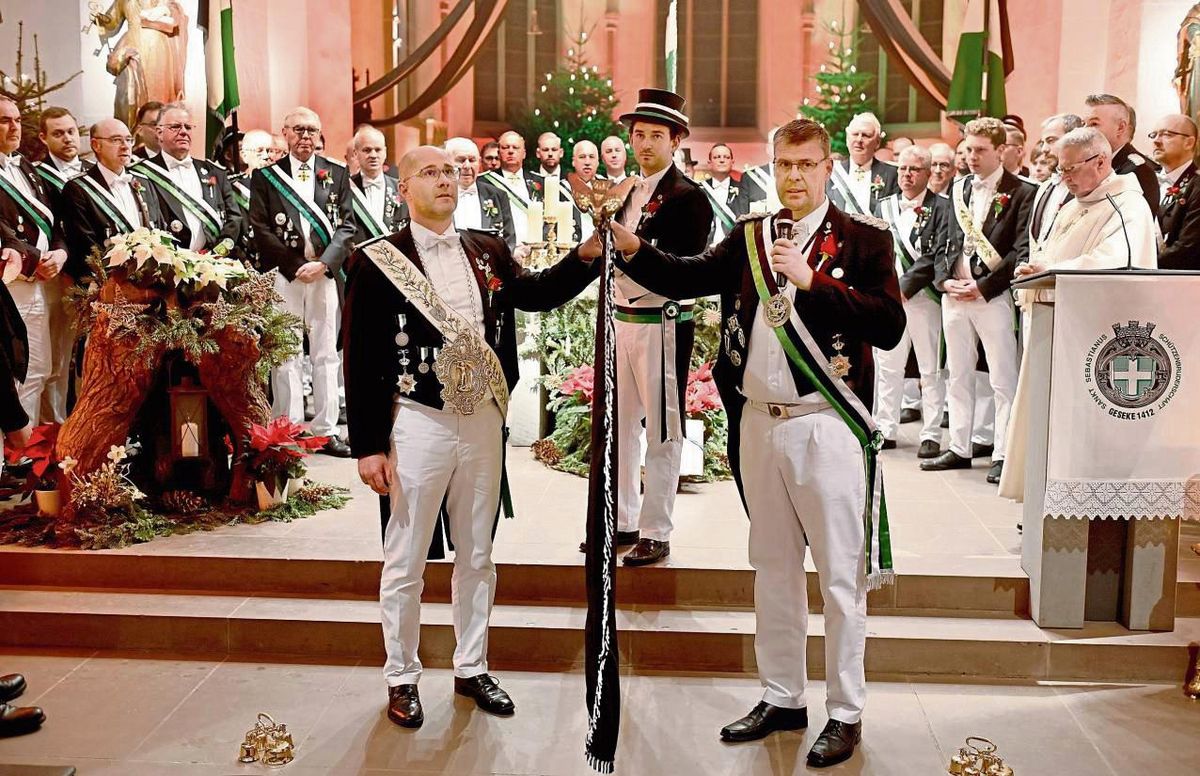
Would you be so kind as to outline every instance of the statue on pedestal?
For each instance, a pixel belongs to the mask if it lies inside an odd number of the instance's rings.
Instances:
[[[99,27],[101,43],[111,46],[105,69],[115,77],[116,89],[113,114],[131,127],[135,126],[138,106],[151,99],[166,103],[182,100],[185,96],[184,72],[186,63],[188,20],[179,0],[114,0],[107,11],[99,12],[97,3],[92,3],[92,22]]]
[[[1175,74],[1175,82],[1180,101],[1180,112],[1195,120],[1200,114],[1200,72],[1197,67],[1197,61],[1200,57],[1200,3],[1197,3],[1188,11],[1180,25],[1177,37],[1177,68]]]

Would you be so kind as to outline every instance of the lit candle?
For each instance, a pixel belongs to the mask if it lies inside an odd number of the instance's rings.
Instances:
[[[199,457],[199,427],[197,423],[193,422],[184,422],[181,427],[181,457],[186,458],[194,458]]]
[[[537,243],[543,241],[543,203],[536,201],[530,203],[527,212],[527,238],[530,243]]]

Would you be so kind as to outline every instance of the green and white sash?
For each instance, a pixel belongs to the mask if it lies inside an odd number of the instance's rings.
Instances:
[[[862,447],[866,480],[866,494],[863,517],[865,534],[866,578],[868,590],[895,582],[881,464],[877,456],[883,445],[883,436],[876,428],[870,412],[842,379],[835,377],[829,360],[822,352],[793,306],[788,320],[774,330],[789,360],[810,382],[827,402],[835,409]],[[780,292],[769,265],[769,257],[764,240],[763,220],[756,220],[746,226],[745,237],[751,271],[760,303],[765,306],[771,298]]]
[[[130,222],[111,193],[87,174],[76,177],[83,189],[106,216],[116,224],[118,233],[128,233],[134,231],[137,227]]]
[[[902,233],[898,224],[900,212],[898,205],[898,195],[892,195],[880,201],[880,205],[883,218],[888,224],[893,237],[897,256],[905,273],[915,264],[915,257],[921,253],[911,242],[906,234]],[[937,303],[941,303],[940,295],[930,285],[924,288],[925,293]]]
[[[368,201],[364,191],[351,180],[352,209],[359,223],[372,238],[383,236],[387,233],[371,213]]]
[[[381,239],[362,246],[363,250],[388,279],[432,326],[437,329],[443,338],[442,359],[449,358],[450,351],[461,351],[471,357],[470,365],[482,368],[487,387],[499,406],[502,416],[507,416],[509,393],[502,366],[497,355],[471,324],[441,298],[426,277],[408,257],[388,240]],[[447,407],[460,406],[451,396],[457,388],[439,377],[443,385],[441,396]],[[462,410],[464,415],[473,412],[474,407]]]
[[[522,213],[527,213],[530,201],[526,199],[507,182],[503,175],[499,174],[494,171],[488,171],[481,177],[500,188],[508,197],[515,207],[519,209]]]
[[[204,231],[214,240],[219,239],[222,227],[220,215],[202,197],[198,198],[185,190],[174,182],[166,171],[153,162],[147,159],[131,165],[130,170],[131,174],[142,178],[156,185],[185,209],[197,217]]]
[[[752,167],[745,170],[744,174],[759,186],[766,194],[768,199],[775,190],[775,186],[774,181],[771,176],[764,171],[761,167]]]
[[[846,170],[842,168],[840,163],[835,162],[832,166],[832,174],[830,180],[833,187],[841,196],[844,201],[844,208],[860,215],[870,215],[868,202],[868,209],[864,210],[863,206],[856,198],[853,193],[853,189]]]
[[[56,191],[61,192],[70,177],[62,172],[53,164],[49,162],[39,162],[34,164],[34,167],[40,177],[47,183],[54,187]]]
[[[5,176],[0,175],[0,190],[4,191],[35,224],[48,243],[51,238],[55,219],[52,210],[35,197],[28,197]]]
[[[980,227],[975,223],[970,208],[965,204],[964,193],[965,187],[974,178],[964,178],[954,183],[952,189],[954,210],[958,224],[968,239],[974,246],[974,253],[979,256],[990,271],[994,271],[1002,263],[1003,259],[982,232]]]
[[[707,196],[713,209],[714,214],[720,222],[724,234],[730,234],[736,221],[736,217],[725,202],[717,194],[713,188],[706,181],[701,183],[701,187]]]
[[[277,165],[261,168],[265,179],[278,191],[280,195],[298,211],[300,215],[311,227],[314,237],[324,246],[328,246],[332,241],[334,228],[324,213],[311,201],[301,194],[294,179]]]
[[[241,180],[231,181],[235,199],[243,211],[248,211],[250,205],[251,191]]]

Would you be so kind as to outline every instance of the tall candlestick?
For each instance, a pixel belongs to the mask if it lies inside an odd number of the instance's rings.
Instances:
[[[531,202],[527,210],[527,238],[530,243],[537,243],[543,241],[543,220],[544,216],[543,203],[535,201]]]

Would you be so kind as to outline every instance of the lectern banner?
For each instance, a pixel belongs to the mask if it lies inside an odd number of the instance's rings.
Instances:
[[[1196,324],[1200,303],[1200,276],[1131,275],[1061,276],[1057,278],[1050,422],[1057,431],[1049,437],[1045,514],[1098,517],[1200,517],[1200,327]]]

